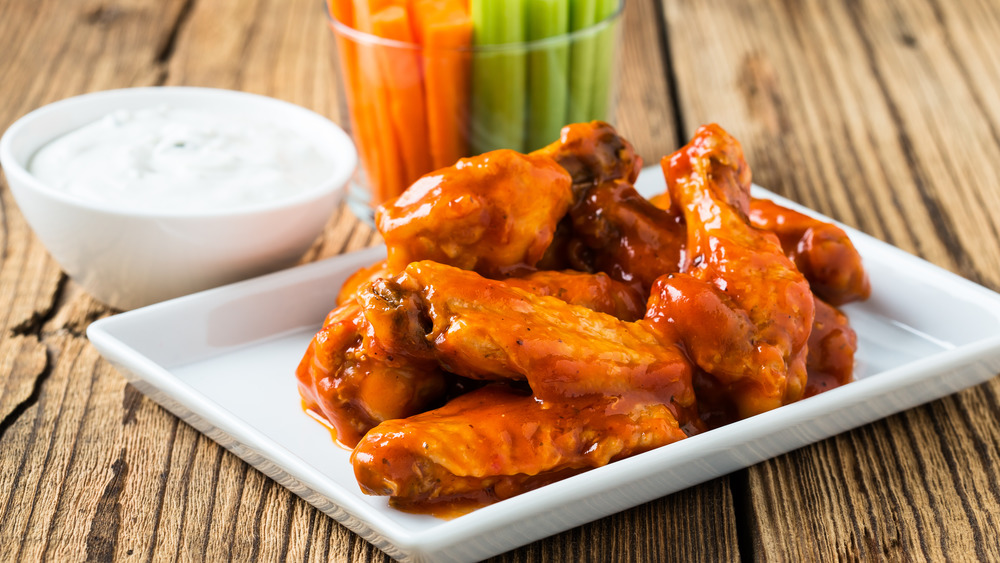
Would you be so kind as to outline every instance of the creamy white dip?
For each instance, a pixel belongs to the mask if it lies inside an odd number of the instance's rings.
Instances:
[[[278,125],[242,114],[169,107],[157,107],[143,110],[121,110],[54,140],[40,149],[29,162],[29,171],[48,186],[79,198],[127,209],[178,211],[230,210],[289,197],[316,187],[334,171],[335,163],[309,141]]]

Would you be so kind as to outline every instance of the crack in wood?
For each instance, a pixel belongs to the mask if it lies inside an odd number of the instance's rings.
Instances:
[[[51,350],[46,345],[45,356],[46,360],[44,366],[35,379],[30,395],[24,400],[15,406],[0,422],[0,441],[1,443],[8,430],[26,411],[37,403],[41,394],[41,389],[46,380],[49,378],[54,369],[54,363]]]
[[[675,135],[676,147],[684,146],[688,140],[688,134],[681,105],[679,83],[669,39],[664,3],[657,1],[653,1],[656,14],[657,26],[656,24],[658,42],[660,46],[664,63],[664,73],[668,91],[672,115],[675,125],[674,131]]]
[[[47,319],[55,308],[54,305],[45,311],[34,311],[29,318],[24,320],[10,329],[10,335],[14,337],[21,336],[38,336]]]
[[[142,402],[143,394],[130,383],[127,383],[124,388],[122,402],[122,409],[123,413],[122,420],[122,425],[126,426],[131,423],[135,423],[138,409]]]
[[[120,499],[129,471],[129,467],[126,459],[126,448],[122,447],[119,456],[112,466],[113,475],[106,486],[98,503],[95,515],[91,523],[86,542],[86,561],[108,561],[113,558],[115,546],[117,544],[121,522],[122,505]]]
[[[61,298],[64,292],[68,277],[65,273],[60,273],[60,276],[48,307],[43,310],[33,312],[31,316],[10,329],[10,336],[36,336],[40,341],[44,342],[42,331],[44,325],[54,318],[60,307]]]
[[[36,311],[26,320],[13,327],[9,331],[11,337],[35,336],[45,348],[45,364],[36,376],[29,396],[14,407],[0,422],[0,441],[2,441],[7,431],[26,411],[37,403],[40,397],[42,386],[52,373],[55,363],[53,359],[54,351],[42,333],[43,326],[55,316],[68,277],[63,273],[60,277],[48,308],[43,311]]]
[[[734,521],[739,559],[743,562],[754,561],[757,553],[754,546],[753,515],[752,517],[753,505],[749,482],[749,468],[736,471],[729,476],[729,485],[733,503]]]

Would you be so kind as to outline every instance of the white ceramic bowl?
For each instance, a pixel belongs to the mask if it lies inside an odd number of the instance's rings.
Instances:
[[[14,123],[0,140],[0,162],[21,212],[52,256],[73,279],[96,298],[118,309],[130,309],[292,266],[323,230],[357,165],[357,154],[348,134],[327,119],[302,107],[267,97],[234,91],[183,87],[154,87],[104,91],[66,99],[33,111]],[[118,209],[110,205],[86,201],[48,187],[27,171],[30,158],[46,143],[119,109],[141,109],[160,105],[265,117],[313,142],[336,161],[335,169],[322,183],[302,193],[262,204],[230,210],[192,212]]]

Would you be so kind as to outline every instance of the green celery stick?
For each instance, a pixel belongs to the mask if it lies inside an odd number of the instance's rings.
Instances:
[[[591,111],[594,89],[594,58],[596,46],[594,34],[587,33],[574,38],[570,48],[569,101],[567,119],[569,123],[582,122],[591,120]],[[593,26],[596,21],[597,9],[597,0],[573,0],[570,4],[570,29],[575,32]]]
[[[525,100],[527,69],[525,51],[521,45],[525,39],[525,0],[472,0],[470,8],[473,24],[473,42],[475,46],[515,44],[501,50],[484,50],[476,52],[472,64],[472,93],[470,123],[470,149],[475,154],[506,147],[519,151],[524,151],[526,109]]]
[[[611,70],[614,60],[617,55],[617,35],[619,31],[620,20],[613,22],[606,22],[606,27],[600,30],[595,38],[594,86],[592,103],[590,114],[590,119],[610,120],[614,117],[609,114],[609,105],[613,100],[613,92],[616,91],[617,85]],[[615,14],[619,7],[620,0],[597,0],[596,21],[601,22]]]
[[[526,137],[526,150],[535,150],[558,139],[561,128],[566,122],[569,63],[569,40],[558,39],[546,43],[541,47],[533,47],[528,56]],[[532,41],[564,35],[569,31],[569,0],[526,0],[527,22],[527,40]]]

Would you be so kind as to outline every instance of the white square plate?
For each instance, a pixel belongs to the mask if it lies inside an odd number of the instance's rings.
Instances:
[[[854,383],[746,420],[581,474],[448,521],[389,509],[385,498],[364,496],[355,482],[348,452],[332,443],[329,432],[301,411],[294,371],[313,334],[318,330],[346,275],[385,256],[382,248],[369,249],[139,309],[95,322],[87,331],[92,344],[142,392],[393,557],[413,561],[479,560],[665,495],[990,379],[1000,368],[1000,295],[854,230],[846,229],[864,258],[874,289],[870,300],[844,307],[860,339]],[[664,190],[659,170],[648,168],[637,183],[645,196]],[[808,213],[802,207],[755,187],[755,194]]]

